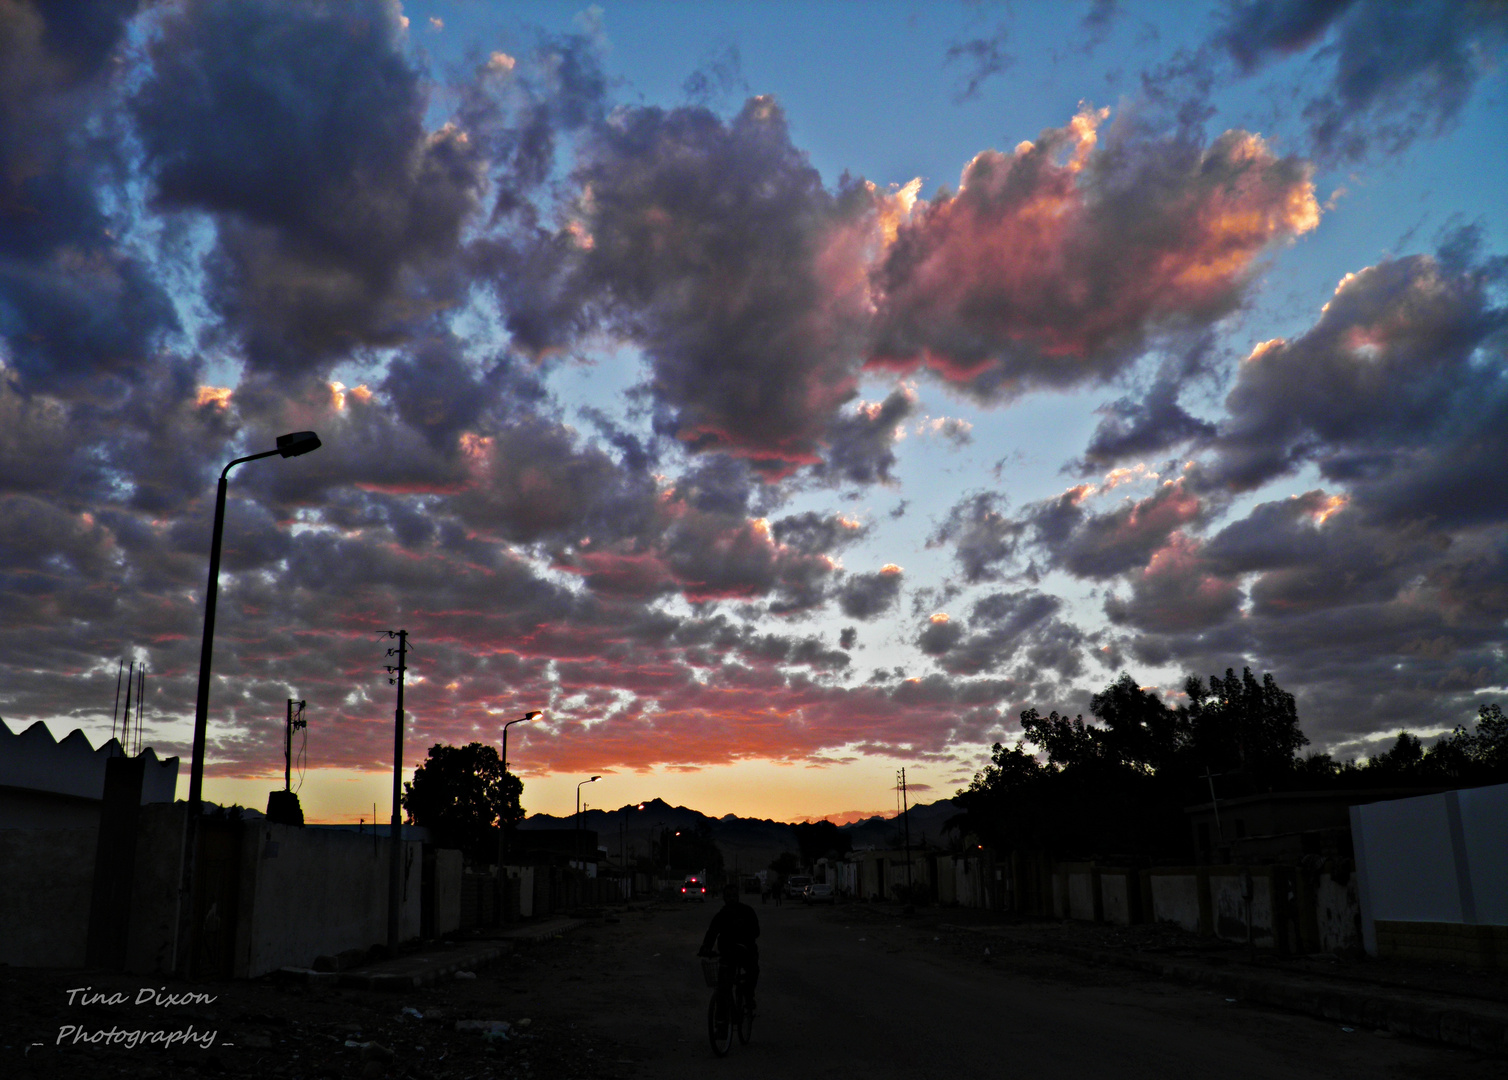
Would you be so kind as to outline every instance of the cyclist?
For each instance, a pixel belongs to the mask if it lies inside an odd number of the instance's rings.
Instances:
[[[738,884],[729,882],[723,889],[724,906],[714,916],[698,952],[698,956],[710,956],[715,945],[723,960],[719,969],[719,981],[731,979],[735,963],[743,968],[748,1008],[753,1012],[755,999],[754,994],[759,975],[757,939],[760,933],[759,923],[754,909],[740,901]]]

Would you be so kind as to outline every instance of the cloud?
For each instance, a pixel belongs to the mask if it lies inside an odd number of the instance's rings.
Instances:
[[[215,223],[215,248],[206,261],[208,299],[231,333],[240,338],[252,368],[288,373],[324,370],[335,359],[361,346],[400,344],[433,314],[457,302],[464,283],[452,275],[462,227],[478,207],[484,184],[483,163],[467,133],[453,126],[427,131],[428,95],[419,74],[407,61],[394,6],[375,1],[333,8],[304,2],[277,5],[196,3],[163,13],[149,42],[150,73],[131,99],[131,108],[158,210],[205,214]]]
[[[141,259],[118,240],[119,224],[97,191],[121,164],[117,126],[111,122],[113,58],[121,46],[136,2],[44,6],[22,1],[0,7],[0,108],[6,119],[0,126],[0,362],[17,374],[26,386],[72,395],[84,390],[87,379],[116,379],[107,393],[129,387],[136,370],[178,324],[172,302]]]
[[[928,419],[917,426],[917,434],[922,435],[934,435],[947,441],[957,448],[961,448],[973,442],[972,431],[974,426],[971,422],[958,418],[938,417]]]
[[[1251,75],[1273,60],[1323,44],[1310,61],[1325,72],[1321,90],[1302,107],[1315,155],[1326,161],[1356,162],[1379,150],[1396,155],[1421,135],[1437,136],[1454,122],[1481,80],[1499,63],[1508,40],[1508,11],[1500,4],[1455,3],[1439,0],[1397,5],[1389,0],[1250,0],[1231,6],[1214,42],[1230,54],[1241,74]]]
[[[840,514],[823,515],[813,510],[775,520],[772,534],[777,542],[803,554],[823,554],[837,551],[862,539],[871,531],[864,523]]]
[[[777,476],[819,461],[832,429],[841,451],[856,439],[862,444],[839,468],[882,470],[884,455],[842,423],[830,429],[839,407],[853,398],[869,311],[865,259],[881,237],[881,216],[898,199],[856,182],[829,193],[805,156],[791,144],[784,114],[770,98],[751,98],[727,124],[703,108],[623,108],[590,131],[574,177],[582,194],[570,210],[570,241],[551,241],[548,284],[542,291],[554,307],[521,315],[528,298],[509,292],[513,316],[547,325],[602,325],[643,349],[650,360],[659,429],[696,451],[720,451],[745,458],[766,475]],[[539,331],[536,340],[564,340],[561,330]]]
[[[1096,579],[1111,577],[1143,565],[1177,530],[1206,521],[1213,510],[1181,478],[1163,482],[1153,494],[1142,500],[1126,500],[1113,510],[1091,514],[1080,503],[1073,503],[1072,524],[1068,526],[1068,505],[1059,499],[1035,505],[1027,515],[1035,527],[1034,540],[1045,549],[1051,562],[1078,577]]]
[[[903,578],[903,570],[895,564],[887,564],[877,573],[850,575],[837,592],[840,610],[849,617],[864,620],[875,618],[894,606],[899,594]]]
[[[950,509],[948,515],[927,540],[928,548],[951,544],[966,581],[972,583],[998,580],[1001,575],[1000,565],[1014,559],[1024,529],[1022,524],[1005,516],[1006,500],[996,492],[980,491],[966,496]]]
[[[1230,130],[1206,147],[1190,136],[1148,138],[1129,123],[1110,127],[1102,144],[1099,129],[1109,111],[1085,108],[1067,127],[1048,130],[1008,154],[985,150],[966,167],[957,195],[944,192],[912,212],[873,274],[878,299],[877,340],[870,364],[908,371],[922,365],[981,399],[1011,398],[1029,389],[1071,386],[1110,378],[1137,357],[1152,338],[1202,330],[1240,304],[1262,253],[1313,228],[1320,217],[1308,166],[1293,158],[1278,158],[1258,135]]]
[[[1132,593],[1125,599],[1113,594],[1105,602],[1105,613],[1113,624],[1129,624],[1151,632],[1185,631],[1202,628],[1222,621],[1235,614],[1242,599],[1241,591],[1232,581],[1213,573],[1202,559],[1198,543],[1180,533],[1175,533],[1151,555],[1144,569],[1132,576]]]
[[[961,63],[965,68],[962,85],[953,99],[957,105],[976,98],[983,83],[992,77],[1008,70],[1015,63],[1015,58],[1003,50],[1009,39],[1008,31],[1002,26],[993,35],[962,40],[950,44],[945,54],[945,64]]]
[[[1055,670],[1066,679],[1077,675],[1083,666],[1079,648],[1085,638],[1076,628],[1054,617],[1063,605],[1061,599],[1031,590],[990,593],[973,603],[967,631],[951,620],[930,622],[921,635],[922,650],[938,657],[939,664],[954,676],[972,676],[996,670],[1019,655],[1036,672]]]
[[[1124,396],[1097,409],[1102,416],[1081,459],[1072,466],[1083,477],[1115,466],[1124,460],[1162,453],[1192,443],[1196,448],[1216,434],[1216,425],[1187,413],[1178,400],[1193,364],[1188,361],[1178,366],[1165,364],[1140,399]]]
[[[1315,324],[1294,341],[1276,340],[1259,345],[1240,366],[1213,444],[1216,453],[1201,481],[1243,492],[1313,462],[1326,479],[1345,485],[1359,506],[1393,520],[1430,518],[1446,526],[1505,520],[1508,504],[1492,463],[1508,456],[1508,392],[1500,375],[1505,364],[1502,334],[1508,312],[1493,303],[1493,292],[1508,268],[1501,259],[1453,266],[1445,258],[1419,255],[1386,261],[1345,277]]]
[[[882,402],[859,402],[854,414],[837,416],[829,425],[827,435],[830,446],[826,459],[813,470],[818,475],[830,475],[841,481],[861,484],[894,482],[891,473],[896,461],[893,445],[904,436],[904,421],[916,411],[918,397],[910,387],[897,386]]]

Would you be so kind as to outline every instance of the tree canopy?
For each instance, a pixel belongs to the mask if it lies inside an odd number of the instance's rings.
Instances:
[[[990,762],[956,798],[964,810],[951,823],[993,844],[1034,847],[1060,854],[1170,854],[1187,848],[1188,832],[1181,808],[1208,800],[1212,780],[1221,799],[1276,790],[1321,790],[1339,787],[1437,786],[1508,781],[1508,719],[1497,704],[1481,705],[1474,733],[1460,727],[1428,748],[1419,737],[1402,731],[1392,748],[1362,765],[1336,762],[1327,754],[1298,755],[1309,741],[1300,728],[1295,700],[1267,673],[1259,681],[1247,667],[1238,677],[1232,669],[1207,681],[1191,674],[1184,683],[1187,703],[1173,708],[1126,673],[1090,699],[1092,720],[1029,708],[1020,713],[1022,739],[1019,745],[994,744]]]
[[[524,816],[521,804],[522,780],[510,773],[505,774],[496,747],[475,742],[462,747],[438,744],[429,749],[427,759],[416,768],[411,782],[405,782],[401,804],[410,823],[429,828],[440,845],[460,848],[468,859],[478,862],[495,861],[497,853],[497,829],[500,823],[514,824]]]

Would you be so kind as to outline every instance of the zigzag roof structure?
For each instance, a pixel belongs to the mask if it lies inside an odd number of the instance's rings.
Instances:
[[[23,731],[16,732],[0,717],[0,786],[99,800],[103,795],[106,763],[110,758],[127,756],[119,740],[112,738],[95,749],[80,729],[75,729],[59,742],[43,722],[38,720]],[[180,759],[176,756],[160,760],[150,746],[139,755],[145,760],[142,803],[174,802]]]

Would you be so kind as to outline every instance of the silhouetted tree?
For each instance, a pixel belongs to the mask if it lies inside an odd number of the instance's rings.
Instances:
[[[401,804],[410,823],[430,828],[439,844],[458,848],[475,863],[495,861],[497,854],[497,827],[501,821],[514,824],[524,816],[521,804],[522,782],[515,774],[504,774],[496,747],[475,742],[460,747],[438,744],[429,749],[427,759],[416,768],[412,781],[405,783]]]
[[[840,857],[852,850],[852,843],[848,834],[831,821],[821,820],[815,822],[799,823],[791,825],[799,849],[802,862],[808,866],[823,857]]]
[[[1309,741],[1299,728],[1294,696],[1280,689],[1269,672],[1259,684],[1248,667],[1239,678],[1228,668],[1224,679],[1212,675],[1208,687],[1197,676],[1189,676],[1184,686],[1189,702],[1187,709],[1192,753],[1200,764],[1222,774],[1243,776],[1247,790],[1260,790],[1278,785],[1294,769],[1296,752]]]
[[[1350,785],[1376,785],[1440,787],[1508,781],[1508,720],[1497,703],[1480,705],[1474,733],[1461,726],[1429,747],[1409,731],[1400,731],[1392,747],[1359,767],[1353,766],[1340,772],[1341,781]]]

